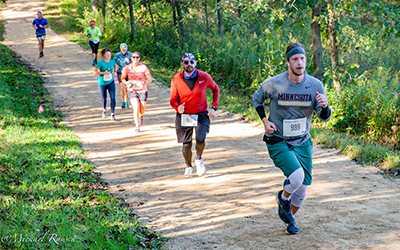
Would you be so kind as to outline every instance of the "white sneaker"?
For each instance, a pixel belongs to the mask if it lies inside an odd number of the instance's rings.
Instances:
[[[189,178],[193,177],[193,167],[186,167],[185,169],[184,178],[188,178],[191,177]]]
[[[201,159],[195,159],[195,163],[197,172],[197,175],[200,176],[204,175],[206,172],[206,168],[203,162],[203,161],[202,157]]]

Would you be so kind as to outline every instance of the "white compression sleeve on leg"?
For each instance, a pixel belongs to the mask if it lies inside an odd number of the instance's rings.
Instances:
[[[284,187],[285,191],[291,194],[293,194],[302,184],[304,180],[304,170],[301,168],[299,168],[293,172],[285,181],[284,183]]]
[[[307,186],[303,184],[292,194],[291,199],[291,204],[295,206],[296,207],[301,207],[304,201],[306,196],[306,192]]]

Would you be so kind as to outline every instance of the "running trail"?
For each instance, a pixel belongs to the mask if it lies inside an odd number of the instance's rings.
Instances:
[[[102,174],[102,178],[109,183],[111,192],[121,197],[134,208],[144,221],[164,236],[173,238],[168,243],[168,249],[398,249],[400,244],[400,224],[399,220],[400,194],[399,186],[377,174],[377,169],[358,165],[334,150],[314,147],[314,183],[309,187],[306,200],[296,219],[300,235],[289,236],[284,233],[284,228],[277,214],[277,205],[273,197],[282,187],[284,177],[269,159],[265,145],[262,141],[262,128],[256,124],[244,122],[238,117],[223,111],[218,111],[218,116],[212,120],[204,157],[208,171],[206,177],[183,178],[184,167],[180,144],[176,142],[174,126],[174,112],[169,104],[169,89],[154,83],[150,84],[147,110],[141,132],[135,134],[131,110],[121,109],[121,97],[117,96],[116,122],[101,118],[100,95],[97,86],[97,76],[93,75],[90,52],[56,34],[48,28],[43,59],[38,58],[37,42],[31,24],[39,9],[43,10],[44,0],[8,0],[2,12],[2,18],[6,23],[5,45],[18,53],[22,59],[44,74],[45,85],[52,94],[57,107],[65,114],[65,123],[80,137],[88,157]]]

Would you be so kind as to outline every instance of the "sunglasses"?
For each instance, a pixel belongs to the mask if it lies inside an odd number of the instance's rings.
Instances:
[[[183,60],[183,63],[186,65],[190,64],[189,63],[193,65],[195,64],[195,61],[193,60],[187,61],[189,60]]]
[[[141,58],[138,56],[132,56],[132,58]]]

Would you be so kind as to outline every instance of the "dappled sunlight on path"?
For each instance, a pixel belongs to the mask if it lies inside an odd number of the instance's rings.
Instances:
[[[304,207],[295,218],[300,231],[299,236],[287,236],[277,213],[277,206],[274,195],[282,188],[284,176],[273,164],[262,141],[262,128],[255,123],[245,122],[238,116],[219,109],[216,118],[211,120],[211,127],[204,156],[207,172],[206,176],[183,179],[184,165],[180,145],[176,141],[174,123],[175,113],[169,105],[169,89],[154,82],[149,85],[149,98],[141,133],[135,133],[131,109],[122,110],[118,84],[117,93],[116,122],[101,118],[101,105],[96,76],[91,65],[91,53],[48,30],[43,59],[38,58],[37,43],[31,24],[38,9],[43,9],[43,1],[9,0],[2,13],[6,24],[7,32],[4,43],[16,52],[35,69],[43,73],[46,85],[55,100],[55,108],[61,110],[65,115],[64,123],[70,127],[81,140],[88,153],[87,158],[95,164],[103,179],[109,183],[109,191],[121,197],[136,210],[146,223],[164,235],[173,238],[168,244],[168,249],[395,249],[400,245],[400,224],[399,220],[400,186],[382,178],[373,167],[361,167],[332,149],[314,148],[313,184],[309,187]]]

